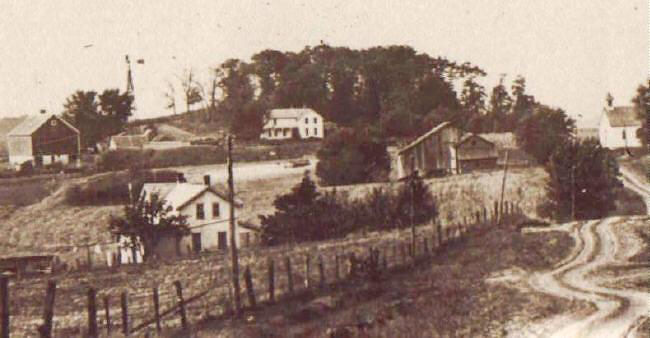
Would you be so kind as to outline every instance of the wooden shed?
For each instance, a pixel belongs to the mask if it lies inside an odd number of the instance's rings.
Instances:
[[[24,121],[14,128],[7,136],[7,140],[10,163],[17,166],[26,162],[31,162],[35,166],[40,166],[59,162],[65,165],[72,164],[78,165],[80,157],[80,132],[73,126],[62,118],[52,114],[39,114],[41,115],[27,117]]]
[[[470,133],[463,136],[457,145],[457,151],[458,165],[460,173],[465,173],[481,169],[492,169],[497,167],[498,153],[495,144],[475,134]]]
[[[433,175],[441,175],[457,173],[456,145],[460,139],[462,134],[461,130],[455,127],[449,122],[443,122],[398,151],[396,164],[397,168],[397,178],[402,179],[411,175],[414,170],[417,170],[419,174],[424,176]]]

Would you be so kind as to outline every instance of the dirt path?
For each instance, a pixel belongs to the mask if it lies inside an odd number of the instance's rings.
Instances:
[[[625,246],[620,245],[622,233],[616,233],[616,226],[631,219],[626,218],[608,218],[608,219],[577,224],[571,232],[577,242],[574,252],[553,270],[534,274],[529,278],[529,284],[534,290],[556,296],[581,301],[585,301],[595,306],[596,310],[586,314],[566,314],[534,324],[520,332],[521,336],[566,337],[635,337],[639,327],[650,312],[650,295],[646,292],[630,289],[604,287],[602,286],[622,278],[647,278],[649,271],[640,274],[638,270],[625,271],[616,276],[606,276],[601,269],[612,266],[622,266],[627,264],[627,260],[641,249],[642,245],[639,240],[628,240]]]

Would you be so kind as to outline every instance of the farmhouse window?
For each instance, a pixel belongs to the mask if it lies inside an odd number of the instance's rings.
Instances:
[[[200,203],[199,202],[196,206],[196,218],[200,220],[201,220],[205,219],[204,204]]]
[[[276,125],[277,125],[277,120],[275,117],[273,120],[273,124]]]
[[[286,137],[288,133],[288,129],[284,128],[286,129],[283,129],[283,136]]]
[[[305,124],[306,124],[310,123],[308,122],[308,118],[305,118]]]
[[[317,132],[317,128],[314,128],[314,135],[315,137],[318,133]]]
[[[219,218],[220,216],[220,214],[219,203],[213,203],[212,206],[212,217],[215,218]]]
[[[270,128],[268,131],[268,136],[271,137],[272,135],[272,131]]]
[[[626,137],[626,133],[624,128],[622,131],[622,139],[624,139],[625,141]]]
[[[313,122],[316,123],[317,123],[317,118],[313,118]]]
[[[305,135],[308,136],[309,136],[309,128],[305,128]]]

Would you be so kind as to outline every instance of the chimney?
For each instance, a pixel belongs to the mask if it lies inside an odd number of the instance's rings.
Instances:
[[[206,186],[210,186],[210,175],[204,175],[204,183]]]
[[[184,179],[184,174],[182,173],[178,173],[177,176],[177,183],[182,183],[186,182],[185,177]]]

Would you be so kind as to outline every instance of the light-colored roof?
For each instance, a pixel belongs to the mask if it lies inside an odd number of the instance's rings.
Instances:
[[[626,127],[641,126],[642,123],[638,116],[637,111],[633,106],[619,106],[609,109],[605,108],[605,112],[610,123],[610,127]]]
[[[111,137],[111,141],[114,143],[116,148],[142,148],[148,141],[147,136],[143,135],[115,135]]]
[[[502,133],[482,133],[477,135],[492,143],[499,149],[513,149],[518,147],[515,134],[511,132],[506,132]]]
[[[450,121],[446,121],[431,129],[431,130],[417,138],[417,139],[413,141],[398,151],[398,155],[420,143],[424,140],[428,138],[430,136],[437,133],[446,127],[451,125]]]
[[[30,136],[48,120],[53,117],[70,128],[77,133],[80,133],[76,128],[69,123],[63,119],[53,114],[41,114],[37,115],[29,116],[8,133],[8,136]]]
[[[165,200],[167,204],[175,210],[178,210],[182,208],[199,196],[208,191],[213,193],[227,201],[227,196],[218,186],[207,186],[203,184],[185,183],[145,183],[140,194],[146,194],[147,197],[154,193],[158,194],[159,199]],[[241,207],[242,203],[236,199],[234,204],[238,207]]]
[[[309,108],[285,108],[281,109],[273,109],[269,111],[269,118],[288,119],[297,119],[301,118],[305,114],[310,113],[317,114],[313,109]]]

